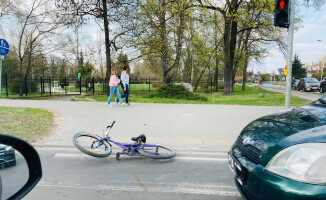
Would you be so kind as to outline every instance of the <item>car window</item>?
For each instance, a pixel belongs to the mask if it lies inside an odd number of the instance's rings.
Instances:
[[[315,100],[314,104],[326,104],[326,95],[324,95],[324,96],[320,98],[316,101]]]
[[[313,78],[307,78],[306,81],[306,83],[319,83],[317,79]]]

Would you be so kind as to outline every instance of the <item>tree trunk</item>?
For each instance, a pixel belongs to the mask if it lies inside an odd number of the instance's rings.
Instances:
[[[242,84],[242,91],[244,91],[246,86],[247,76],[246,69],[247,71],[247,65],[248,67],[247,61],[245,61],[245,65],[243,69],[243,73]]]
[[[104,25],[105,39],[106,57],[107,73],[106,71],[107,85],[109,81],[110,80],[111,68],[110,50],[110,46],[109,29],[109,21],[107,15],[107,2],[106,0],[102,0],[103,6],[103,15]],[[108,86],[107,88],[107,96],[109,96],[110,91]]]
[[[161,31],[161,40],[163,44],[162,47],[161,52],[162,56],[161,57],[162,61],[163,75],[163,82],[165,83],[169,83],[174,81],[176,77],[179,66],[180,61],[182,52],[182,38],[183,34],[184,18],[184,14],[183,12],[184,10],[179,13],[179,24],[177,28],[177,33],[176,52],[176,56],[174,62],[170,68],[168,65],[168,36],[166,28],[166,0],[162,0],[162,8],[163,10],[160,17]],[[169,76],[169,72],[172,72],[170,71],[174,72]],[[172,71],[175,69],[176,71]],[[180,8],[183,9],[185,8]]]
[[[219,56],[218,55],[219,44],[218,43],[218,32],[217,34],[218,30],[217,31],[218,27],[218,22],[216,13],[214,13],[215,18],[216,18],[215,28],[214,32],[215,30],[215,35],[214,39],[215,45],[215,67],[214,80],[215,92],[218,92],[218,79],[219,73],[218,68],[220,60]]]
[[[228,17],[228,15],[233,16],[234,12],[236,14],[238,9],[237,0],[232,0],[228,13],[225,17],[225,25],[224,40],[225,60],[224,87],[224,94],[227,95],[232,95],[233,93],[233,68],[235,52],[236,48],[237,34],[237,24],[238,24],[235,18],[233,17]]]
[[[233,66],[231,62],[230,45],[231,27],[231,18],[227,16],[225,16],[224,35],[224,61],[225,65],[224,74],[224,94],[227,95],[232,95],[232,72]]]
[[[200,81],[201,81],[203,75],[206,70],[207,66],[207,64],[205,67],[201,72],[198,80],[195,82],[195,86],[194,91],[196,92],[198,86]]]
[[[215,92],[218,92],[218,78],[219,74],[218,69],[219,61],[220,61],[216,55],[215,62],[215,72],[214,76],[215,84],[214,82],[215,88]]]
[[[163,73],[163,82],[165,83],[169,83],[170,81],[168,75],[168,46],[167,42],[166,29],[165,25],[162,25],[161,40],[163,43],[161,51],[161,58]]]
[[[249,39],[251,32],[252,31],[247,31],[245,40],[244,41],[244,53],[245,51],[244,61],[245,65],[244,63],[243,74],[242,85],[242,89],[244,92],[246,85],[247,77],[247,73],[246,73],[248,65],[249,59],[249,49],[248,45]]]

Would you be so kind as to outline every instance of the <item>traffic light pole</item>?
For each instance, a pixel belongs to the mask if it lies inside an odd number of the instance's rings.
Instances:
[[[1,85],[2,79],[1,81],[2,75],[2,61],[4,58],[1,54],[0,57],[0,97],[1,95],[2,88]]]
[[[290,0],[290,15],[288,35],[288,49],[287,53],[288,67],[288,74],[286,80],[286,87],[285,104],[285,108],[288,109],[290,108],[291,102],[291,97],[292,79],[292,66],[293,48],[293,44],[294,26],[294,22],[295,4],[295,0]]]

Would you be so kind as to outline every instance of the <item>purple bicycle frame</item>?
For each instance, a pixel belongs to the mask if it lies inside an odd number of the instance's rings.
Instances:
[[[104,140],[111,146],[112,146],[110,142],[111,142],[120,147],[123,148],[123,152],[120,152],[128,156],[139,155],[138,151],[136,151],[140,148],[145,147],[158,147],[158,145],[152,144],[144,144],[146,143],[139,144],[135,142],[136,143],[120,143],[111,139],[110,137],[105,137],[107,138],[102,138],[99,140],[94,141],[94,143],[98,142],[102,142]]]

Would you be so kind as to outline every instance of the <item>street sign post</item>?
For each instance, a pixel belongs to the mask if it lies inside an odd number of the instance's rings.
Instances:
[[[291,104],[291,91],[292,85],[292,68],[293,44],[294,26],[295,8],[295,0],[291,0],[290,3],[290,21],[288,33],[288,49],[287,53],[288,69],[288,74],[286,80],[286,86],[285,105],[286,109],[289,109]]]
[[[1,81],[2,75],[2,60],[5,58],[3,57],[9,53],[9,45],[7,41],[3,39],[0,39],[0,56],[1,54],[0,61],[0,97],[1,95],[2,88],[1,84],[2,80]]]

